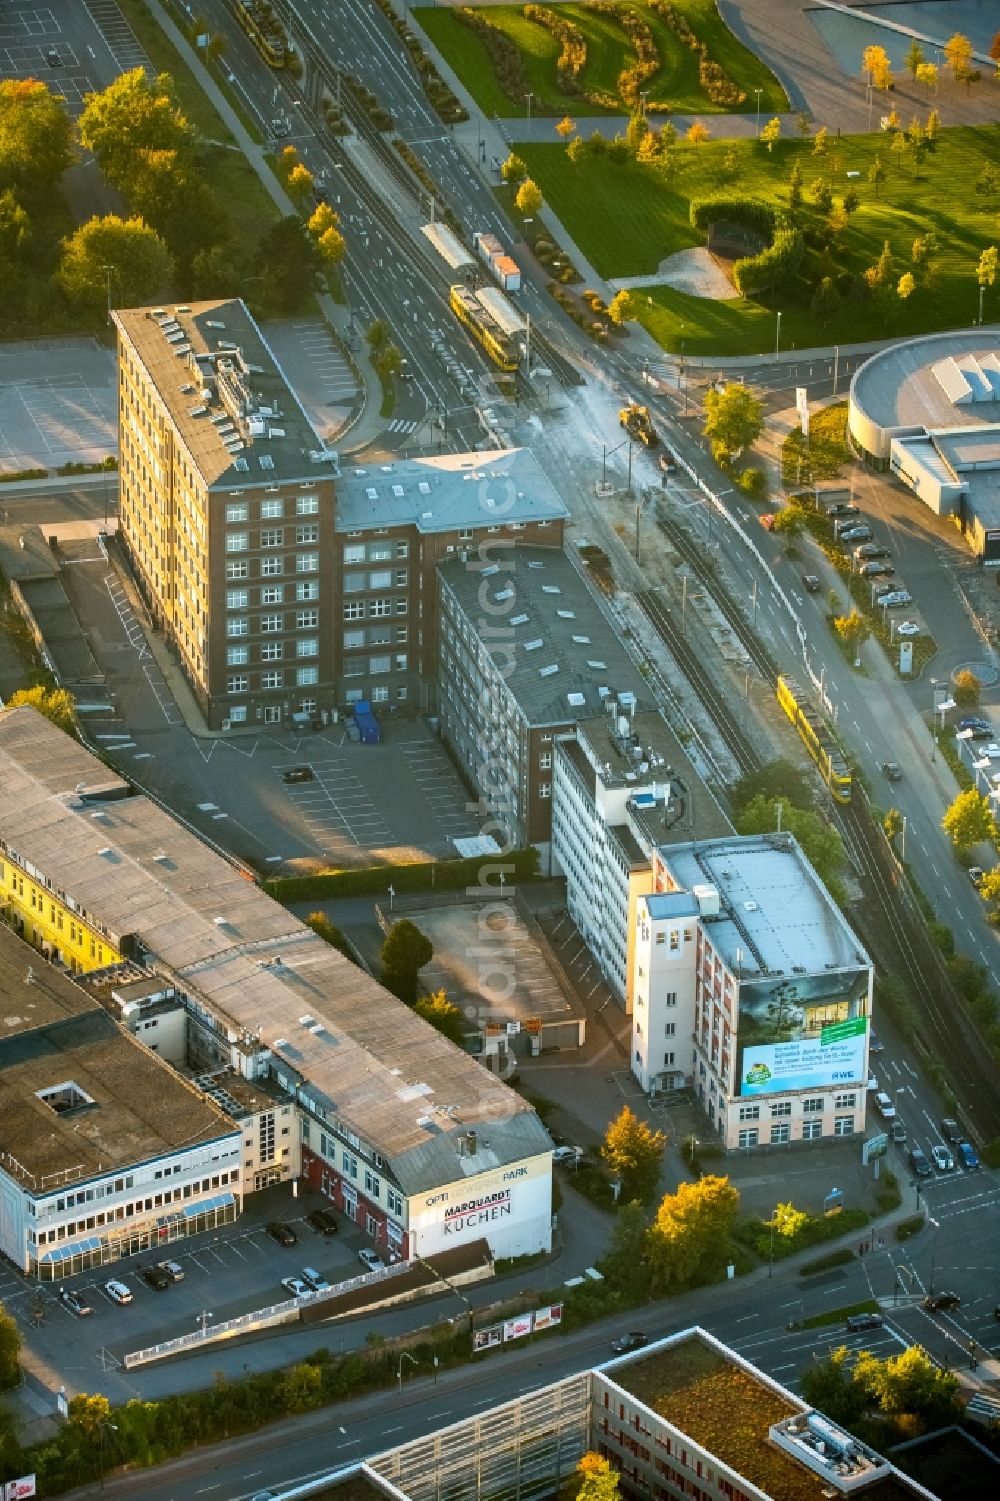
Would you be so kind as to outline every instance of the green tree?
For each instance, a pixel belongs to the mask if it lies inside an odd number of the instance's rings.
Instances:
[[[810,311],[813,317],[817,319],[823,327],[827,326],[836,315],[840,307],[841,299],[835,281],[827,275],[821,281],[815,291],[810,306]]]
[[[798,1209],[790,1202],[777,1204],[768,1223],[772,1226],[775,1234],[789,1241],[794,1239],[805,1226],[809,1219],[808,1214]]]
[[[503,181],[507,183],[518,183],[527,176],[528,170],[525,162],[512,151],[502,165],[500,170]]]
[[[842,204],[844,212],[848,217],[856,211],[860,204],[860,194],[856,189],[850,188],[843,194]]]
[[[772,533],[783,536],[791,542],[800,537],[805,528],[805,514],[803,508],[792,503],[783,507],[775,513],[771,527]]]
[[[627,1202],[634,1200],[647,1203],[657,1188],[663,1155],[667,1142],[665,1134],[642,1121],[625,1104],[617,1117],[608,1126],[601,1149],[601,1154],[611,1175],[621,1182],[621,1199]]]
[[[845,861],[844,846],[838,831],[820,815],[808,809],[795,808],[784,796],[770,801],[759,795],[746,805],[736,820],[737,831],[742,834],[761,834],[774,832],[779,822],[778,804],[780,804],[780,827],[795,836],[820,878],[836,896],[840,890],[840,875]]]
[[[913,37],[904,59],[906,67],[912,79],[916,81],[920,66],[924,63],[925,57],[923,49],[917,39]]]
[[[151,81],[141,67],[119,76],[103,91],[85,95],[84,108],[76,125],[82,145],[94,154],[106,179],[128,196],[137,176],[144,171],[145,153],[151,151],[175,151],[180,157],[193,155],[196,137],[193,129],[176,103],[172,78],[164,72]]]
[[[224,297],[230,294],[234,286],[239,286],[250,273],[246,251],[243,244],[227,238],[199,249],[192,259],[191,268],[192,291],[194,296],[200,298]]]
[[[880,195],[880,191],[885,182],[887,173],[880,156],[876,155],[867,175],[868,181],[874,189],[876,200]]]
[[[34,79],[16,80],[0,81],[0,188],[15,187],[31,190],[50,189],[73,160],[72,127],[64,99],[51,93],[45,84]]]
[[[68,734],[75,737],[75,699],[71,692],[62,688],[47,689],[39,684],[29,689],[17,690],[7,701],[8,708],[24,705],[30,706]]]
[[[322,259],[320,250],[297,215],[290,215],[277,221],[266,229],[258,245],[256,271],[264,286],[264,304],[277,312],[289,312],[301,305],[305,297],[321,285]]]
[[[988,800],[973,787],[957,794],[942,818],[941,825],[957,850],[965,850],[995,837],[996,827]]]
[[[365,337],[373,356],[390,344],[391,331],[387,322],[382,319],[375,319],[369,327]]]
[[[769,154],[773,152],[774,144],[779,140],[781,133],[781,121],[779,117],[774,117],[762,127],[759,138],[766,146]]]
[[[660,1292],[670,1292],[709,1280],[721,1270],[728,1256],[730,1237],[739,1207],[739,1195],[727,1178],[709,1175],[694,1183],[681,1182],[676,1193],[664,1196],[647,1238],[647,1251],[654,1288]]]
[[[965,709],[971,709],[979,706],[982,687],[982,683],[978,676],[969,669],[962,669],[955,673],[953,680],[953,694],[957,707]]]
[[[982,293],[989,287],[993,287],[996,281],[998,266],[998,249],[996,245],[985,247],[980,256],[977,269],[977,280]]]
[[[13,189],[9,188],[0,191],[0,261],[14,262],[22,260],[29,251],[32,235],[32,228],[29,214],[19,201]]]
[[[632,297],[628,289],[622,289],[617,292],[608,305],[608,316],[615,325],[621,327],[627,321],[633,320],[636,315]]]
[[[613,1225],[610,1244],[600,1263],[601,1272],[615,1288],[639,1301],[648,1296],[650,1272],[647,1260],[648,1212],[639,1201],[622,1203]]]
[[[793,807],[801,809],[811,809],[813,805],[812,781],[810,776],[803,769],[784,758],[779,758],[765,764],[758,771],[745,774],[732,785],[730,792],[731,805],[738,813],[757,797],[762,797],[772,803],[778,798],[782,798]]]
[[[852,1371],[853,1354],[844,1346],[840,1346],[823,1359],[814,1358],[799,1374],[799,1389],[804,1400],[821,1411],[834,1421],[851,1430],[855,1428],[865,1412],[867,1400],[864,1390],[853,1380]]]
[[[648,124],[644,115],[640,113],[632,115],[627,126],[625,139],[630,154],[637,155],[639,145],[649,131]]]
[[[866,1351],[860,1352],[855,1363],[853,1379],[886,1417],[906,1415],[916,1419],[927,1429],[935,1429],[956,1421],[962,1409],[958,1379],[953,1373],[942,1368],[918,1345],[912,1345],[899,1354],[880,1359]]]
[[[534,216],[539,212],[543,204],[542,194],[536,183],[530,177],[521,182],[515,197],[515,205],[521,214],[527,216]]]
[[[128,198],[134,215],[140,217],[162,237],[181,262],[187,266],[204,246],[212,244],[225,236],[228,230],[225,212],[216,195],[200,174],[197,163],[185,153],[174,150],[149,151],[141,154],[129,185]]]
[[[132,306],[151,300],[169,284],[173,268],[169,250],[157,233],[140,218],[123,219],[111,215],[89,220],[63,241],[57,278],[69,300],[97,311],[106,305],[109,266],[111,270],[112,304]]]
[[[713,455],[720,462],[727,464],[732,462],[746,449],[752,446],[763,430],[763,404],[746,385],[730,382],[721,393],[712,387],[706,392],[704,435],[710,442]]]
[[[461,1008],[448,1000],[443,989],[416,1000],[414,1011],[433,1027],[458,1046],[463,1046],[467,1029],[465,1016]]]
[[[833,206],[833,190],[828,178],[824,177],[819,177],[811,183],[810,192],[813,200],[820,212],[829,214]]]
[[[434,950],[431,942],[411,920],[401,919],[393,923],[382,945],[381,958],[383,969],[383,984],[399,998],[412,1006],[417,996],[418,973],[433,957]]]
[[[19,1384],[21,1377],[19,1356],[21,1345],[21,1339],[17,1323],[13,1316],[9,1314],[5,1306],[0,1302],[0,1390],[7,1390]]]

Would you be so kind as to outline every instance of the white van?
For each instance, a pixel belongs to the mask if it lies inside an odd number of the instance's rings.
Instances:
[[[875,1104],[879,1112],[884,1119],[889,1120],[894,1118],[896,1114],[895,1107],[889,1095],[884,1091],[878,1091],[875,1095]]]

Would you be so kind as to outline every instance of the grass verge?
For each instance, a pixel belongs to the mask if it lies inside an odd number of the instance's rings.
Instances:
[[[875,1299],[868,1299],[839,1308],[828,1310],[800,1321],[799,1328],[804,1329],[818,1328],[843,1323],[851,1316],[864,1313],[880,1313],[879,1305]]]
[[[848,403],[837,403],[810,414],[809,434],[806,438],[799,428],[790,432],[782,444],[782,482],[788,488],[819,483],[836,478],[843,463],[848,459],[847,432]]]

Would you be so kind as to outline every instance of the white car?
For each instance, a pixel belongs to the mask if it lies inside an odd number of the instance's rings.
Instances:
[[[118,1279],[111,1279],[104,1284],[104,1289],[109,1298],[114,1302],[121,1305],[128,1304],[133,1301],[133,1294],[127,1285]]]
[[[373,1272],[385,1269],[386,1264],[382,1257],[375,1251],[367,1247],[359,1250],[358,1255],[359,1259],[369,1272]]]
[[[918,636],[921,632],[921,628],[917,622],[908,620],[899,623],[896,628],[896,635],[903,637],[913,637]]]
[[[309,1294],[311,1289],[305,1281],[298,1277],[291,1276],[281,1279],[281,1286],[293,1297],[301,1297]]]
[[[302,1269],[302,1276],[311,1291],[324,1292],[331,1289],[331,1285],[328,1279],[312,1267],[307,1266]]]
[[[950,1151],[944,1145],[936,1145],[931,1148],[931,1154],[935,1167],[942,1172],[954,1171],[954,1159]]]
[[[563,1165],[576,1164],[583,1155],[583,1149],[578,1146],[565,1145],[554,1148],[552,1155],[553,1163]]]

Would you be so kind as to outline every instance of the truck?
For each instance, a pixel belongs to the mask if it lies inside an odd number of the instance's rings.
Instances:
[[[473,237],[473,244],[479,258],[505,292],[518,292],[521,287],[521,271],[517,264],[505,251],[502,243],[495,234],[478,230]]]
[[[353,717],[358,730],[361,744],[377,744],[380,740],[379,726],[371,710],[370,702],[361,699],[354,705]]]
[[[631,401],[619,411],[620,426],[627,432],[630,438],[640,442],[647,448],[654,448],[659,440],[651,419],[648,408],[634,401]]]

